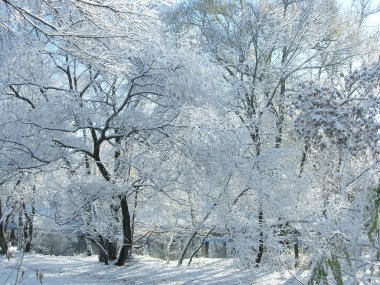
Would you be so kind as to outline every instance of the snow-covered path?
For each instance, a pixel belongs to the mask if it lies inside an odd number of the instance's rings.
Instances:
[[[27,285],[35,285],[40,284],[36,277],[36,271],[37,269],[43,273],[43,284],[47,285],[80,284],[86,285],[95,284],[126,284],[130,285],[137,284],[207,284],[220,285],[230,284],[291,285],[300,284],[287,273],[257,273],[251,270],[243,270],[235,268],[232,264],[232,260],[226,259],[195,259],[190,267],[187,266],[177,267],[175,261],[168,264],[165,261],[148,257],[136,256],[133,262],[123,267],[119,267],[111,265],[107,266],[99,263],[96,256],[91,257],[83,256],[68,257],[46,256],[35,254],[26,254],[23,260],[20,272],[24,271],[24,279],[18,284]],[[18,256],[9,261],[5,258],[0,258],[0,284],[15,284],[17,271],[22,256]]]

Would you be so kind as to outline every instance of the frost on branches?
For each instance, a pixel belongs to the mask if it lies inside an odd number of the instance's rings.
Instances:
[[[311,212],[314,218],[312,228],[308,231],[303,231],[305,240],[314,254],[312,261],[312,274],[309,282],[317,285],[321,281],[328,281],[331,276],[339,284],[357,284],[365,269],[371,267],[379,257],[378,223],[379,197],[378,185],[379,153],[380,63],[377,63],[353,72],[346,76],[340,77],[333,83],[326,83],[308,82],[299,86],[295,92],[291,94],[290,114],[294,121],[294,128],[296,136],[303,141],[308,148],[307,158],[314,169],[306,169],[305,173],[313,173],[316,183],[314,190],[318,194],[313,196],[321,202]],[[347,275],[341,272],[352,272]]]
[[[6,254],[9,242],[26,251],[39,249],[39,236],[72,231],[85,239],[87,255],[98,252],[100,261],[121,266],[132,259],[132,254],[155,242],[160,245],[160,255],[181,265],[186,258],[197,257],[210,240],[223,241],[227,255],[246,268],[295,269],[310,270],[309,283],[333,282],[340,284],[358,283],[365,270],[378,263],[379,159],[379,112],[380,66],[378,62],[353,72],[348,72],[353,63],[357,64],[376,48],[375,39],[364,32],[365,15],[369,10],[365,1],[355,1],[351,11],[344,11],[333,1],[318,0],[286,1],[211,1],[195,0],[181,1],[7,0],[0,1],[0,246]],[[367,12],[358,17],[359,8]]]

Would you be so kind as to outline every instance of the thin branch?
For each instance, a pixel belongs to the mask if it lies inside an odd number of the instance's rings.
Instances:
[[[27,98],[20,95],[18,91],[11,85],[9,86],[10,88],[14,93],[15,97],[22,100],[26,102],[30,105],[32,109],[35,109],[35,105]]]

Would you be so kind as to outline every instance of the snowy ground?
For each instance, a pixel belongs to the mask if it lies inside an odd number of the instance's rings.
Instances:
[[[287,272],[283,273],[276,272],[272,273],[259,273],[252,270],[243,270],[235,268],[232,264],[232,260],[228,259],[208,259],[202,258],[194,260],[190,267],[187,266],[177,267],[174,261],[168,264],[165,261],[148,257],[136,256],[133,262],[123,267],[119,267],[112,265],[106,266],[98,262],[97,257],[77,256],[71,257],[46,256],[35,254],[26,254],[23,258],[20,273],[24,271],[24,279],[18,284],[27,285],[35,285],[40,284],[36,277],[36,270],[42,271],[43,275],[43,284],[61,285],[66,284],[126,284],[130,285],[137,284],[181,284],[185,285],[196,284],[218,284],[222,285],[235,284],[280,285],[292,285],[299,284],[291,274]],[[22,256],[19,252],[16,256],[9,261],[4,257],[0,259],[0,284],[15,284],[18,270]]]

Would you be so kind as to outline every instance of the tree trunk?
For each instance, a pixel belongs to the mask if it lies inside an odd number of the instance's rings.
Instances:
[[[309,141],[305,141],[304,145],[304,149],[302,153],[300,166],[299,171],[299,177],[301,177],[304,170],[305,162],[306,164],[307,154],[310,146],[310,142]]]
[[[193,252],[189,260],[188,265],[189,266],[191,264],[192,260],[195,255],[203,245],[206,239],[211,233],[214,229],[215,227],[216,226],[212,227],[206,235],[205,235],[200,243],[200,244]],[[207,245],[207,253],[208,251],[208,243]]]
[[[103,177],[106,181],[111,182],[111,176],[104,164],[101,162],[100,157],[100,146],[99,142],[94,142],[94,153],[93,158],[95,161],[98,169]],[[107,258],[111,260],[115,260],[117,257],[117,243],[112,241],[110,241],[106,238],[102,237],[101,242],[105,250],[107,250],[108,254]],[[117,208],[110,210],[113,210],[115,215],[116,221],[117,219]],[[105,257],[99,256],[100,262]]]
[[[191,243],[191,242],[197,234],[198,232],[199,231],[194,231],[190,237],[187,241],[183,249],[179,258],[178,263],[178,264],[176,265],[181,266],[183,262],[183,260],[185,257],[185,255]]]
[[[100,262],[104,262],[107,260],[115,260],[117,256],[117,244],[116,242],[112,242],[107,238],[101,235],[98,235],[99,241],[98,243],[91,239],[98,247],[101,246],[104,250],[106,252],[100,251],[99,254],[99,260]]]
[[[24,251],[26,252],[30,252],[31,250],[32,243],[33,229],[33,220],[35,213],[35,208],[33,204],[32,207],[32,213],[30,214],[27,213],[25,203],[22,204],[22,205],[26,221],[24,225],[24,233],[25,247]]]
[[[284,110],[283,104],[284,106],[284,99],[286,88],[286,83],[285,79],[281,79],[280,83],[281,87],[280,92],[280,99],[276,123],[277,131],[278,131],[277,135],[275,139],[275,148],[280,148],[282,143],[283,128],[284,118]],[[286,47],[284,47],[283,50],[283,60],[285,60],[286,56]]]
[[[296,236],[294,243],[294,247],[295,263],[295,268],[298,268],[299,266],[300,261],[299,260],[299,248],[298,239]]]
[[[127,259],[131,257],[132,242],[132,238],[131,225],[130,216],[127,199],[125,194],[119,196],[120,200],[121,209],[122,215],[123,237],[123,244],[121,248],[117,262],[115,264],[118,266],[123,266],[125,263]]]
[[[260,228],[259,239],[259,244],[258,253],[255,261],[256,265],[254,266],[258,266],[260,263],[263,255],[264,249],[264,236],[263,227],[263,213],[262,208],[259,213],[259,225],[261,229]]]
[[[106,240],[107,246],[107,250],[108,256],[110,260],[114,260],[117,259],[117,242],[115,241],[111,241],[107,239]]]
[[[117,259],[118,251],[118,247],[117,240],[115,239],[111,240],[107,238],[103,237],[103,239],[105,243],[105,249],[107,250],[108,256],[110,260],[115,260]],[[119,206],[114,204],[111,204],[110,209],[111,207],[111,215],[113,218],[113,220],[119,223],[118,213],[119,211]],[[116,232],[116,225],[112,225],[112,230]]]
[[[22,250],[24,243],[24,235],[23,231],[24,227],[24,217],[22,211],[22,209],[19,209],[18,222],[19,223],[18,225],[19,229],[18,227],[17,244],[17,248],[20,250]]]
[[[105,242],[102,236],[100,234],[99,237],[100,242],[99,242],[95,239],[90,236],[86,236],[86,238],[88,238],[90,240],[98,247],[99,251],[99,261],[103,262],[106,264],[104,265],[109,265],[109,256],[107,251],[105,247],[104,246]]]
[[[8,249],[8,247],[5,234],[4,228],[4,224],[2,221],[0,224],[0,240],[1,254],[6,254]],[[1,199],[0,202],[0,220],[1,220],[3,216],[2,212],[2,208]]]

